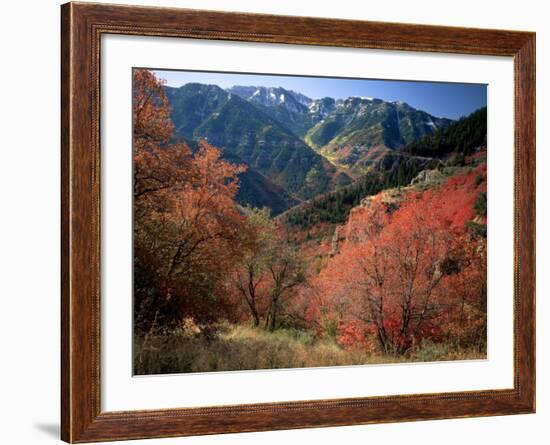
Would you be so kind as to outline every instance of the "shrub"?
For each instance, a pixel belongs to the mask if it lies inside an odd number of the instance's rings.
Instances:
[[[435,343],[424,338],[421,342],[420,346],[413,354],[416,361],[427,362],[441,360],[441,358],[446,356],[449,354],[450,350],[449,346],[444,343]]]

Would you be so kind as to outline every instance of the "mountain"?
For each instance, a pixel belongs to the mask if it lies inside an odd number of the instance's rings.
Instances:
[[[337,169],[275,120],[260,111],[249,103],[233,94],[226,103],[201,124],[194,132],[194,137],[207,139],[211,144],[228,150],[237,155],[249,165],[288,191],[306,199],[310,198],[331,188],[331,180]]]
[[[317,148],[328,146],[333,148],[351,145],[361,146],[366,149],[376,146],[383,146],[392,149],[397,149],[438,129],[448,126],[453,121],[449,119],[435,117],[423,111],[416,109],[404,102],[387,102],[380,99],[364,97],[352,97],[337,100],[329,97],[313,100],[299,93],[279,87],[234,86],[226,90],[257,106],[291,130],[310,145]]]
[[[311,99],[300,93],[280,87],[234,86],[225,90],[215,85],[188,83],[179,88],[165,87],[171,105],[176,137],[191,141],[206,139],[212,144],[223,149],[225,158],[247,164],[249,170],[241,176],[241,188],[237,199],[244,204],[270,207],[273,213],[277,214],[303,201],[350,184],[369,172],[397,171],[399,164],[405,161],[421,168],[432,160],[435,141],[430,135],[454,142],[454,126],[459,124],[459,132],[464,130],[464,124],[455,123],[448,119],[435,117],[403,102],[387,102],[377,98],[360,97]],[[425,140],[425,148],[416,144]]]
[[[166,94],[172,109],[171,117],[175,127],[176,134],[187,139],[193,139],[193,134],[196,128],[206,119],[223,105],[227,102],[228,96],[224,90],[215,85],[206,85],[198,83],[189,83],[179,88],[165,87]]]
[[[239,203],[258,208],[269,207],[272,216],[276,216],[288,209],[298,205],[301,201],[291,195],[264,176],[250,168],[239,176],[239,190],[236,198]]]
[[[250,167],[290,194],[304,199],[308,199],[342,184],[351,182],[348,178],[322,156],[318,154],[281,123],[258,107],[236,94],[228,92],[214,85],[206,85],[191,83],[178,88],[166,87],[167,96],[172,106],[172,118],[177,136],[190,140],[206,139],[210,143],[233,155],[237,156]],[[305,106],[296,101],[299,106]]]
[[[317,122],[314,117],[310,112],[309,106],[314,102],[311,99],[299,93],[279,87],[274,87],[234,86],[226,90],[230,93],[238,96],[259,108],[266,114],[273,118],[290,130],[301,139],[305,136],[306,132]]]
[[[320,121],[326,117],[330,114],[335,111],[336,107],[336,100],[329,97],[314,100],[308,105],[309,113],[312,117],[312,120],[316,123]]]
[[[279,87],[238,86],[234,86],[226,90],[231,94],[235,94],[251,103],[292,131],[297,136],[303,140],[310,129],[329,115],[336,109],[336,99],[328,97],[314,100],[300,93]]]
[[[234,86],[225,90],[230,93],[235,94],[250,102],[264,106],[271,106],[284,105],[288,108],[295,111],[307,111],[307,108],[313,100],[300,93],[280,87],[243,86]]]
[[[487,146],[487,108],[483,107],[451,124],[419,139],[413,141],[406,145],[403,150],[409,153],[422,156],[441,157],[453,152],[460,153],[464,155],[470,155],[481,148]]]
[[[223,150],[221,154],[222,159],[235,165],[246,165],[246,170],[238,175],[239,179],[239,185],[236,197],[237,202],[243,206],[248,206],[258,208],[266,207],[270,209],[271,216],[276,216],[290,208],[300,204],[303,201],[295,195],[291,194],[257,171],[248,165],[241,158],[227,150]],[[193,152],[199,150],[199,141],[179,137],[176,140],[180,142],[185,142]]]
[[[284,212],[279,218],[289,226],[295,226],[308,229],[319,223],[339,224],[345,221],[350,211],[365,198],[386,189],[396,187],[399,194],[399,188],[417,185],[421,189],[427,184],[438,184],[437,178],[453,175],[457,172],[470,170],[475,166],[486,164],[487,128],[487,109],[484,107],[422,138],[415,140],[398,150],[378,147],[371,150],[371,155],[368,160],[368,172],[346,187],[320,195],[309,201],[300,204]]]
[[[351,184],[334,191],[323,194],[289,209],[278,218],[289,226],[297,226],[303,229],[312,227],[319,223],[340,224],[345,222],[351,209],[356,206],[367,196],[375,195],[385,189],[389,188],[407,186],[420,173],[443,167],[443,163],[436,159],[416,156],[400,151],[394,151],[390,152],[373,161],[372,168],[365,174]]]
[[[341,146],[353,144],[360,144],[368,147],[383,146],[393,149],[398,149],[407,143],[448,125],[452,121],[444,118],[436,118],[423,111],[417,110],[404,102],[386,102],[382,100],[362,97],[350,97],[344,100],[338,100],[334,110],[307,132],[306,139],[314,146],[320,148],[326,146]]]
[[[364,173],[374,158],[379,158],[381,153],[389,153],[388,150],[398,150],[409,143],[430,134],[434,131],[448,126],[452,121],[448,119],[435,117],[423,111],[418,110],[403,102],[387,102],[380,99],[364,97],[352,97],[337,100],[329,97],[313,100],[299,93],[279,87],[273,88],[250,86],[234,86],[227,91],[244,99],[255,106],[287,128],[335,165],[343,168],[351,174],[356,176]]]
[[[242,204],[257,208],[268,207],[271,211],[271,216],[276,216],[288,209],[297,205],[301,202],[298,198],[289,194],[286,190],[272,182],[270,179],[248,166],[247,170],[239,175],[239,190],[236,197],[238,202]],[[222,157],[231,163],[239,165],[244,163],[239,157],[226,151]]]
[[[381,151],[400,150],[408,143],[449,125],[451,121],[447,119],[434,117],[424,111],[418,110],[403,102],[386,102],[382,100],[363,97],[350,97],[344,100],[336,101],[334,109],[309,130],[305,136],[305,141],[337,165],[344,166],[361,170],[368,164],[373,156],[379,157]]]

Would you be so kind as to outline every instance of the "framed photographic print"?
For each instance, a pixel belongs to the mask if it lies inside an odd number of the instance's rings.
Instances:
[[[62,5],[62,439],[70,443],[434,419],[530,413],[535,411],[535,38],[533,33],[145,7],[70,3]]]

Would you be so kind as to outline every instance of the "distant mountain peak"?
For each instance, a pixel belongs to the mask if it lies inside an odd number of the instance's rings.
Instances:
[[[225,91],[238,95],[244,99],[253,102],[258,103],[264,106],[271,106],[284,104],[290,101],[307,107],[313,101],[308,97],[295,91],[286,89],[282,87],[246,86],[236,85],[229,88]]]
[[[447,119],[440,119],[400,101],[387,102],[377,98],[370,98],[358,96],[353,96],[343,99],[338,99],[334,110],[320,119],[305,135],[305,140],[320,153],[330,159],[334,164],[362,172],[365,166],[371,165],[371,160],[377,157],[380,149],[399,150],[408,143],[429,134],[438,129],[446,127],[452,121]]]
[[[348,99],[357,99],[365,101],[370,101],[368,102],[375,100],[375,98],[367,96],[349,96]],[[380,100],[382,99],[377,99]]]

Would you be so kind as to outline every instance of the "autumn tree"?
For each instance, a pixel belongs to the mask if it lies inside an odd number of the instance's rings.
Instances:
[[[233,283],[239,297],[246,305],[254,326],[258,326],[263,318],[265,328],[272,331],[278,326],[279,318],[286,308],[292,310],[299,286],[305,282],[305,266],[304,261],[296,246],[291,243],[284,229],[270,218],[268,209],[248,209],[246,211],[246,221],[241,230],[241,257],[233,277]]]
[[[486,241],[469,230],[468,222],[475,218],[474,201],[486,185],[473,179],[484,170],[479,170],[452,178],[442,187],[428,190],[422,193],[409,193],[401,203],[383,202],[381,195],[353,211],[345,228],[345,242],[339,254],[332,258],[316,280],[319,307],[328,309],[340,324],[348,326],[358,320],[364,324],[366,334],[376,336],[381,350],[386,353],[399,354],[407,353],[423,339],[439,340],[457,338],[474,338],[480,342],[486,325]]]
[[[290,300],[293,295],[293,291],[301,284],[305,282],[306,278],[303,260],[296,247],[291,245],[286,239],[282,239],[275,243],[268,255],[268,268],[270,277],[272,281],[269,297],[269,303],[265,321],[265,327],[271,331],[275,330],[278,320],[278,316],[286,303]]]
[[[260,300],[266,297],[260,294],[260,285],[269,282],[268,269],[270,257],[269,253],[273,250],[276,237],[275,229],[269,214],[269,209],[263,209],[246,209],[246,221],[243,227],[241,250],[241,256],[233,281],[236,288],[249,310],[254,326],[259,326],[261,315],[259,307]]]
[[[163,82],[158,80],[150,70],[136,69],[133,75],[133,140],[134,162],[133,175],[134,197],[138,208],[152,203],[145,199],[153,193],[168,189],[189,179],[190,167],[190,149],[184,144],[170,144],[170,139],[173,133],[174,128],[170,115],[170,106],[163,88]],[[158,196],[154,196],[154,200],[158,201]]]
[[[135,70],[133,87],[134,207],[134,284],[136,324],[142,328],[148,328],[155,324],[166,326],[188,316],[200,321],[206,321],[225,316],[232,309],[225,297],[225,276],[231,271],[237,257],[240,229],[243,219],[236,206],[235,197],[238,190],[238,174],[244,171],[244,167],[230,164],[222,159],[220,150],[202,141],[194,154],[185,143],[172,143],[173,125],[170,118],[170,107],[161,82],[149,70]]]

